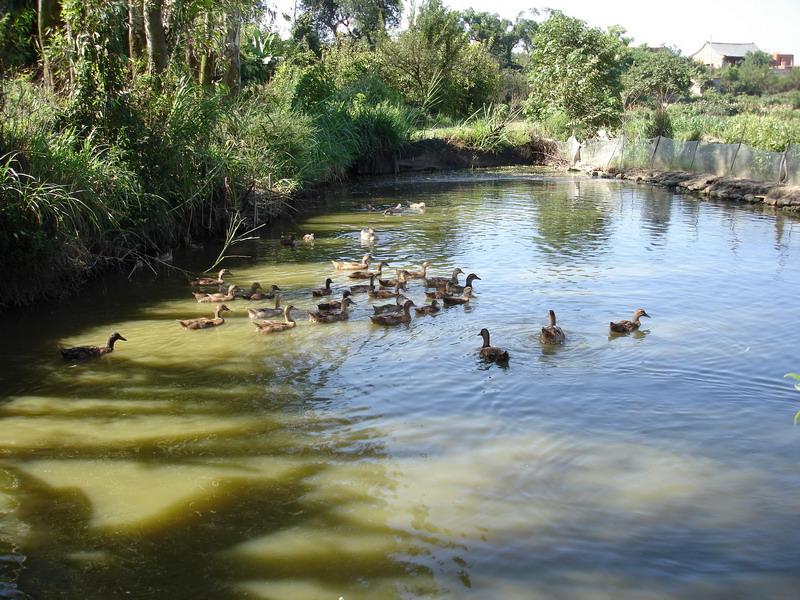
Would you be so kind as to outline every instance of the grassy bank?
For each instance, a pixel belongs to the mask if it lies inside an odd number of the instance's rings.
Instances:
[[[182,80],[155,93],[146,88],[129,90],[126,116],[133,125],[114,127],[114,140],[103,128],[80,129],[70,121],[70,100],[46,94],[42,87],[21,79],[3,81],[0,138],[0,250],[5,262],[6,284],[0,292],[0,304],[23,304],[41,296],[58,295],[75,287],[94,272],[148,262],[176,245],[218,234],[253,189],[268,189],[275,194],[288,194],[311,184],[341,179],[359,158],[405,143],[411,133],[413,113],[388,102],[367,106],[347,99],[317,107],[313,114],[293,107],[290,99],[265,86],[254,86],[231,101],[220,94],[210,94]]]

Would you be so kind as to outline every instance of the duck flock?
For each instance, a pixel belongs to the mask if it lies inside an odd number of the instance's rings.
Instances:
[[[311,297],[322,301],[317,304],[317,310],[306,311],[309,322],[317,324],[331,324],[349,320],[349,306],[356,304],[354,297],[365,294],[369,301],[393,300],[387,303],[372,305],[374,314],[369,317],[374,325],[389,327],[411,322],[411,308],[419,317],[436,314],[444,307],[468,305],[472,297],[474,281],[482,279],[474,273],[468,273],[462,285],[458,278],[465,273],[461,268],[455,268],[450,276],[432,276],[428,274],[429,262],[423,262],[418,269],[395,269],[395,278],[385,277],[384,270],[390,265],[385,261],[378,261],[375,270],[369,270],[374,261],[372,254],[366,254],[358,261],[331,261],[333,271],[347,272],[350,279],[370,282],[350,285],[341,291],[340,299],[334,301],[335,290],[331,287],[333,280],[327,277],[324,286],[310,291]],[[231,311],[226,303],[241,299],[252,302],[270,299],[275,301],[272,307],[247,308],[258,334],[269,335],[293,329],[297,324],[292,312],[298,310],[292,305],[281,306],[281,287],[273,284],[265,288],[257,281],[247,289],[227,282],[224,278],[234,275],[223,267],[215,277],[201,277],[191,281],[192,293],[198,303],[216,303],[213,317],[202,317],[177,321],[187,330],[198,330],[221,326],[225,323],[222,313]],[[104,346],[81,346],[59,349],[64,359],[79,360],[111,353],[117,341],[128,341],[121,334],[113,332]],[[548,312],[548,324],[540,329],[539,342],[545,345],[563,344],[567,339],[563,331],[557,324],[554,310]],[[484,340],[478,354],[482,360],[501,363],[509,361],[509,352],[499,347],[490,345],[490,332],[485,328],[478,333]],[[610,323],[609,327],[611,334],[627,334],[639,329],[641,317],[650,317],[644,309],[637,309],[631,319]],[[402,214],[404,210],[420,213],[425,211],[425,203],[409,203],[407,208],[399,204],[383,210],[384,215]],[[409,286],[415,283],[421,284],[427,303],[419,307],[406,296]],[[371,228],[361,229],[360,237],[363,243],[371,245],[377,241],[377,233]],[[281,245],[292,247],[298,244],[293,233],[280,239]],[[301,237],[304,243],[314,244],[314,233],[308,233]],[[217,292],[205,291],[215,287]]]

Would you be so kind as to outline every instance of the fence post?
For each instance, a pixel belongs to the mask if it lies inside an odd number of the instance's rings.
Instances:
[[[658,148],[660,144],[661,136],[657,136],[656,141],[651,157],[649,165],[649,167],[652,171],[653,167],[654,161]]]
[[[791,143],[789,143],[782,157],[778,177],[778,183],[783,183],[788,182],[788,158],[789,152],[791,148]]]
[[[699,148],[700,141],[697,141],[692,155],[692,159],[690,163],[689,170],[691,172],[693,172],[693,169],[696,158],[696,155]]]

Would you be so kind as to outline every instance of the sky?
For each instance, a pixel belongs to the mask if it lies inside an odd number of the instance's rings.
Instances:
[[[586,21],[591,25],[604,28],[617,24],[622,25],[634,39],[634,44],[677,46],[686,55],[694,53],[708,40],[720,42],[755,42],[758,47],[765,51],[795,54],[796,63],[800,61],[800,0],[662,0],[657,2],[648,0],[544,0],[538,5],[535,0],[444,0],[445,5],[453,9],[471,8],[495,13],[512,20],[517,14],[535,7],[556,9]],[[277,0],[278,7],[291,14],[294,0]]]

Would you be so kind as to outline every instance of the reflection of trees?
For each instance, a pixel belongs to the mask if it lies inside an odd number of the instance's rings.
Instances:
[[[673,198],[671,193],[664,190],[654,189],[649,189],[646,197],[641,200],[641,218],[645,227],[654,239],[665,237],[670,225]]]
[[[596,254],[606,249],[608,237],[609,218],[607,210],[610,191],[607,186],[594,183],[588,186],[584,185],[578,180],[565,185],[563,183],[545,187],[536,197],[534,205],[538,227],[535,242],[544,255],[550,256],[558,262],[565,257],[575,257]]]

